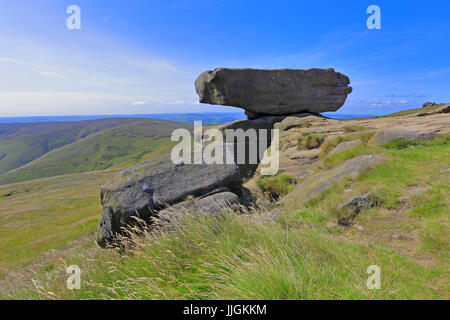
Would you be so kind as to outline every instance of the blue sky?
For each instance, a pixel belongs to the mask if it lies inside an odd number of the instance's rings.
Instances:
[[[419,106],[425,101],[450,102],[450,1],[444,0],[419,1],[411,0],[380,1],[376,0],[317,1],[173,0],[158,1],[82,0],[0,0],[0,117],[36,115],[123,114],[218,111],[238,111],[232,107],[200,105],[194,89],[194,80],[202,71],[219,67],[290,68],[332,67],[350,77],[354,91],[338,113],[365,114],[382,114]],[[66,25],[66,7],[74,4],[81,8],[81,30],[67,30]],[[370,30],[366,27],[367,7],[374,4],[381,8],[381,30]]]

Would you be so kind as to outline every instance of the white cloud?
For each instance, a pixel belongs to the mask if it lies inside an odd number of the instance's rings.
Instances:
[[[144,101],[137,101],[133,103],[132,102],[132,106],[148,106],[148,103]]]
[[[147,52],[141,52],[115,44],[109,43],[101,47],[101,54],[92,48],[91,50],[56,47],[24,40],[11,42],[5,41],[4,36],[0,36],[0,45],[2,49],[0,64],[2,71],[0,75],[0,116],[28,115],[93,114],[164,112],[163,104],[178,105],[181,113],[184,104],[190,104],[197,99],[192,84],[198,71],[194,71],[166,58]],[[3,43],[13,43],[13,46],[3,46]],[[151,106],[151,110],[144,108]]]

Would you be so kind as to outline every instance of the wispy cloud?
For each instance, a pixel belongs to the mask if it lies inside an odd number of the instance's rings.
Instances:
[[[137,101],[133,103],[132,102],[132,106],[148,106],[149,104],[147,102],[143,101]]]

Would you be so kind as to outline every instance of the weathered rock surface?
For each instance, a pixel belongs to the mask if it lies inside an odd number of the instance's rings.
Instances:
[[[239,120],[234,122],[220,125],[212,127],[221,131],[226,139],[230,138],[228,130],[234,130],[236,134],[240,130],[248,134],[245,140],[236,138],[232,139],[233,140],[235,160],[238,164],[241,176],[244,179],[252,176],[255,172],[266,151],[267,147],[270,147],[272,138],[272,130],[276,124],[285,120],[286,116],[267,116],[256,119]],[[308,113],[299,113],[291,117],[294,119],[301,119],[305,118],[309,119],[318,117]],[[239,150],[245,150],[245,159],[244,163],[239,162],[237,158]],[[257,158],[256,161],[251,161],[250,154],[252,147],[256,149]],[[251,143],[249,139],[252,134],[251,130],[257,138]],[[203,139],[208,139],[208,136],[204,135]],[[260,139],[262,138],[266,139],[263,141]]]
[[[101,189],[101,199],[103,207],[103,213],[98,232],[98,243],[102,246],[107,245],[122,228],[133,223],[134,217],[138,216],[145,221],[149,221],[151,217],[156,215],[156,212],[169,206],[184,201],[188,196],[199,197],[218,191],[226,190],[238,195],[241,195],[241,180],[237,164],[184,164],[176,165],[172,163],[170,155],[163,157],[136,165],[129,170],[123,171],[108,184]]]
[[[352,149],[357,146],[361,144],[363,142],[359,139],[355,139],[357,140],[345,141],[340,143],[327,154],[329,155],[333,155],[342,152]]]
[[[185,215],[193,216],[206,215],[220,215],[226,207],[241,203],[240,202],[239,196],[231,192],[220,192],[201,198],[188,200],[165,209],[159,212],[157,220],[155,219],[158,226],[167,230],[181,222]]]
[[[268,115],[286,115],[304,112],[317,113],[332,111],[336,111],[344,105],[348,94],[352,93],[352,88],[348,86],[350,82],[348,77],[331,69],[310,69],[306,70],[290,69],[267,70],[259,69],[237,69],[219,68],[213,71],[204,71],[194,83],[201,103],[232,106],[245,109],[250,119]]]
[[[356,176],[366,169],[374,166],[382,161],[383,159],[380,155],[374,154],[376,155],[364,155],[356,157],[346,161],[337,167],[330,170],[325,170],[313,175],[300,184],[289,194],[281,201],[289,207],[301,205],[318,196],[327,189],[332,186],[333,183],[338,182],[349,176]]]
[[[431,140],[437,137],[439,135],[433,131],[423,131],[401,130],[396,130],[384,129],[386,130],[381,130],[376,133],[375,138],[375,142],[378,144],[386,144],[391,142],[395,140],[400,140],[415,141],[413,140],[426,141]]]
[[[311,122],[303,117],[299,117],[298,115],[294,115],[287,117],[282,121],[280,123],[276,123],[274,127],[274,128],[286,131],[287,130],[294,128],[307,128],[311,126]],[[311,116],[311,114],[305,114],[305,116]]]

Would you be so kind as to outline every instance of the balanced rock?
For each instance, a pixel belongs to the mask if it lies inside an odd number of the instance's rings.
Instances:
[[[167,155],[160,158],[144,162],[120,173],[107,185],[101,188],[101,200],[103,207],[103,213],[97,234],[97,241],[103,248],[114,239],[116,235],[122,233],[123,228],[133,224],[136,216],[146,222],[150,222],[152,217],[157,216],[157,212],[169,206],[185,201],[188,196],[196,198],[219,192],[228,191],[241,196],[241,179],[238,166],[234,164],[175,164],[171,161],[171,156]]]
[[[350,82],[348,77],[332,69],[310,69],[306,70],[292,69],[278,69],[274,70],[254,69],[237,69],[219,68],[213,71],[204,71],[194,83],[201,103],[232,106],[245,109],[249,118],[256,118],[269,115],[287,115],[305,112],[317,113],[336,111],[344,105],[348,94],[352,93],[352,88],[348,86]]]

